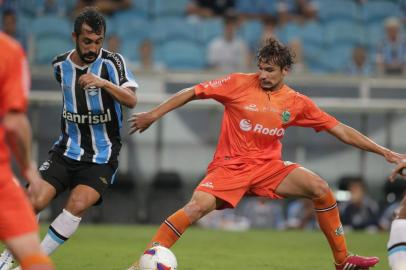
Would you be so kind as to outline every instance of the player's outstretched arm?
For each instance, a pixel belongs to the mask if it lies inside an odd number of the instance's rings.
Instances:
[[[392,173],[389,178],[392,181],[394,181],[399,173],[402,177],[406,179],[406,159],[403,159],[402,162],[397,165],[392,172]]]
[[[358,131],[344,124],[341,123],[336,126],[328,130],[329,133],[345,143],[356,147],[360,149],[375,153],[384,156],[387,161],[391,163],[399,163],[404,157],[400,154],[392,151],[386,148],[379,145],[369,138]]]
[[[147,129],[150,125],[167,113],[187,103],[195,98],[195,92],[193,87],[187,88],[180,91],[172,96],[168,99],[148,112],[135,113],[127,120],[132,124],[130,129],[129,134],[133,134],[135,132],[139,131],[140,133]]]

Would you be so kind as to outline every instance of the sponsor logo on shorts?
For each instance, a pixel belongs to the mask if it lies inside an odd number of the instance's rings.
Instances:
[[[284,135],[285,131],[285,129],[283,128],[269,128],[265,127],[261,124],[258,123],[254,125],[255,124],[252,124],[250,120],[244,119],[243,118],[240,122],[240,129],[247,132],[252,130],[253,132],[262,134],[267,135],[281,137]]]
[[[214,186],[212,182],[207,182],[203,183],[199,186],[208,188],[213,189],[214,187]]]
[[[99,177],[100,181],[107,185],[108,183],[105,177]]]
[[[46,161],[40,166],[39,171],[45,171],[49,169],[51,162],[52,161],[48,160]]]

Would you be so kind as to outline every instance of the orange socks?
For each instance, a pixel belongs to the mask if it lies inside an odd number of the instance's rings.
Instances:
[[[337,203],[333,194],[331,190],[329,192],[321,197],[314,199],[313,200],[318,221],[320,227],[326,237],[333,252],[334,258],[337,264],[344,262],[347,256],[347,250],[345,238],[343,228],[340,219],[339,215],[339,211],[337,207]]]
[[[183,233],[191,224],[190,220],[183,209],[180,209],[165,220],[161,225],[148,247],[152,246],[154,243],[158,243],[163,246],[169,248],[178,240]]]
[[[48,256],[41,254],[35,254],[26,257],[22,259],[20,263],[22,270],[54,270],[53,264],[52,263]]]

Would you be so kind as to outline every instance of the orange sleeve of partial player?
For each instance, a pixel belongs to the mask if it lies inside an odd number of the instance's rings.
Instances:
[[[0,66],[0,115],[10,111],[26,112],[27,107],[28,92],[30,85],[30,77],[29,68],[23,49],[15,42],[0,35],[0,59],[1,57]]]
[[[329,114],[320,109],[311,99],[304,95],[298,94],[299,104],[299,111],[297,116],[291,125],[298,126],[306,127],[310,127],[314,129],[314,130],[318,132],[330,129],[334,127],[339,124],[338,120]]]

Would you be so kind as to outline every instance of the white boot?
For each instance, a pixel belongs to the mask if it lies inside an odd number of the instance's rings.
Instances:
[[[3,251],[3,252],[0,256],[0,270],[8,270],[12,268],[13,264],[13,257],[10,252],[7,249]]]

